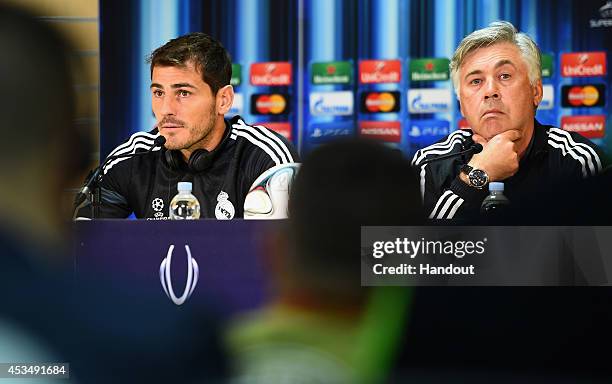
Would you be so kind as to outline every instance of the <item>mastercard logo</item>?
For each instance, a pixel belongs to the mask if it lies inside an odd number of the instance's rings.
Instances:
[[[574,86],[564,86],[562,91],[563,95],[563,107],[588,107],[603,106],[605,103],[605,87],[601,84],[592,84],[594,85]]]
[[[572,87],[569,91],[568,96],[568,100],[571,105],[578,106],[582,105],[591,106],[597,103],[599,97],[599,93],[595,87],[589,86],[584,87]]]
[[[399,111],[399,92],[393,91],[388,92],[367,92],[362,95],[362,111],[366,113],[386,113]]]
[[[252,109],[254,114],[271,114],[276,115],[286,113],[288,108],[288,96],[281,94],[256,94],[252,96]]]

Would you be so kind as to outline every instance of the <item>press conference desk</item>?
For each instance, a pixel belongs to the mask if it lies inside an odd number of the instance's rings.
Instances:
[[[166,299],[170,305],[174,305],[165,292],[160,277],[160,264],[167,257],[170,245],[174,245],[171,262],[171,282],[176,297],[183,295],[187,280],[187,253],[184,245],[189,246],[192,257],[196,262],[199,275],[191,297],[183,305],[212,305],[217,309],[228,314],[255,308],[265,300],[267,293],[267,282],[262,249],[262,239],[278,222],[233,220],[229,221],[206,220],[188,221],[104,220],[80,221],[74,223],[74,250],[76,275],[78,279],[100,279],[111,283],[115,281],[134,288],[131,293],[137,298],[137,292],[157,294]]]

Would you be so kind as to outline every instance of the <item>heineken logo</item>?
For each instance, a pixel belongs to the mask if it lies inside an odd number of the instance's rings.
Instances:
[[[421,59],[414,59],[410,60],[409,68],[411,81],[443,81],[449,79],[449,60],[445,58],[423,58]]]
[[[542,77],[550,77],[552,76],[553,68],[553,60],[552,55],[547,54],[543,54],[541,57],[541,63]]]
[[[318,85],[325,84],[350,84],[352,81],[352,67],[350,62],[346,61],[336,61],[332,62],[316,62],[311,65],[311,71],[312,75],[311,80],[312,84]]]
[[[233,63],[232,66],[232,74],[231,78],[230,83],[233,86],[237,86],[241,84],[242,76],[242,69],[241,71],[242,65]]]

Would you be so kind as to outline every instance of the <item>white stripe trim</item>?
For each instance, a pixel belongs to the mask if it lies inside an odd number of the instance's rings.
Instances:
[[[136,149],[143,148],[148,150],[154,145],[154,141],[142,137],[138,137],[132,144],[130,147],[117,151],[113,155],[109,155],[106,159],[110,158],[112,156],[126,155],[129,154],[134,153]],[[112,160],[110,164],[106,164],[104,168],[105,169],[104,173],[105,175],[107,169],[111,163],[114,164],[117,160]]]
[[[151,140],[152,141],[159,136],[159,133],[155,134],[151,134],[147,132],[137,132],[133,134],[132,134],[128,140],[128,141],[118,146],[112,151],[110,153],[108,156],[112,156],[116,154],[116,152],[120,151],[133,145],[134,141],[138,138],[142,138]]]
[[[289,162],[293,164],[294,160],[290,150],[287,147],[283,141],[273,133],[272,132],[271,130],[264,126],[260,125],[259,125],[254,127],[259,128],[260,128],[266,136],[270,137],[272,140],[276,141],[279,146],[281,149],[285,154]]]
[[[569,155],[575,159],[581,164],[582,172],[583,177],[587,177],[586,166],[584,160],[584,158],[580,157],[577,155],[572,151],[568,150],[565,144],[567,144],[568,143],[561,144],[554,141],[549,138],[548,140],[548,144],[553,147],[561,150],[563,156]]]
[[[148,138],[140,137],[139,137],[128,147],[120,150],[116,150],[112,155],[108,155],[107,158],[114,156],[130,153],[133,151],[137,144],[138,145],[146,144],[152,147],[155,141]]]
[[[425,191],[426,177],[426,172],[425,168],[427,165],[427,163],[421,166],[420,177],[420,182],[421,196],[423,202],[424,200]]]
[[[237,135],[233,133],[230,135],[230,139],[235,140],[236,140],[237,136]]]
[[[421,155],[419,159],[413,160],[413,165],[419,165],[422,160],[426,159],[430,155],[440,155],[452,152],[456,144],[463,142],[463,139],[459,137],[455,137],[452,142],[448,144],[446,148],[441,147],[439,148],[432,148],[428,147],[428,152]]]
[[[265,143],[276,153],[281,160],[282,163],[289,162],[289,160],[285,153],[281,150],[279,146],[270,139],[259,130],[251,126],[246,125],[236,129],[246,132],[248,132],[255,136],[256,138]]]
[[[272,158],[271,151],[275,154],[274,158],[278,159],[279,163],[277,164],[283,163],[290,162],[289,159],[278,145],[273,141],[257,129],[251,126],[243,124],[233,124],[233,133],[243,137],[250,137],[252,138],[251,142],[257,141],[262,145],[257,145],[262,148],[267,147],[271,152],[266,151]]]
[[[293,162],[293,158],[290,152],[283,142],[279,139],[272,133],[268,129],[261,126],[254,127],[246,124],[243,120],[239,119],[237,124],[231,126],[235,129],[240,129],[246,132],[251,132],[260,140],[270,145],[271,149],[276,152],[279,157],[285,162]]]
[[[103,174],[105,174],[115,165],[123,161],[131,159],[133,157],[125,157],[123,158],[115,159],[105,166],[104,171],[103,169]],[[151,147],[151,145],[143,144],[139,144],[137,143],[134,148],[134,152],[130,152],[134,154],[136,149],[142,149],[149,150]],[[151,152],[161,151],[161,147],[155,147]]]
[[[566,146],[569,151],[575,150],[581,153],[588,162],[590,171],[594,175],[600,172],[602,168],[601,162],[597,154],[594,149],[587,145],[582,143],[576,143],[568,132],[558,128],[550,128],[549,131],[549,136],[562,140]]]
[[[435,150],[445,149],[449,148],[452,149],[457,142],[463,141],[464,137],[469,137],[471,133],[461,130],[457,130],[450,134],[445,141],[439,143],[433,144],[427,147],[423,148],[416,152],[412,162],[413,165],[418,165],[419,162],[430,154],[441,154],[438,152],[432,152]]]
[[[453,194],[452,195],[446,202],[442,207],[436,218],[439,219],[443,219],[446,213],[450,206],[456,202],[456,201],[461,198],[457,195],[451,192]]]
[[[452,194],[452,191],[448,190],[447,189],[440,197],[437,202],[429,217],[431,219],[433,219],[435,216],[438,209],[442,202],[443,201],[444,201],[447,195]]]
[[[454,216],[456,212],[463,203],[464,201],[464,199],[460,198],[459,199],[455,204],[451,210],[448,214],[446,218],[448,219],[452,219]]]
[[[593,148],[588,145],[584,143],[579,143],[575,141],[574,140],[570,133],[564,130],[557,128],[552,128],[556,134],[558,132],[566,136],[571,144],[584,149],[591,153],[591,154],[596,161],[599,168],[601,169],[602,167],[599,157],[597,153]]]
[[[275,163],[275,165],[278,165],[282,163],[280,159],[277,156],[268,146],[257,140],[250,135],[245,132],[235,129],[234,132],[235,135],[243,137],[253,144],[257,146],[266,152],[272,159]]]
[[[577,158],[573,155],[575,154],[579,156],[584,160],[587,160],[589,169],[592,174],[596,173],[596,168],[593,162],[592,154],[587,152],[582,148],[577,145],[571,138],[564,135],[558,135],[557,132],[550,132],[549,137],[549,144],[552,138],[560,141],[567,151],[567,152],[572,154],[572,157]],[[586,167],[583,160],[581,162],[584,168]]]

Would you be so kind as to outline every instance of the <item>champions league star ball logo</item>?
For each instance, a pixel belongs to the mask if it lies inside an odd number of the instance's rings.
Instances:
[[[165,293],[176,305],[182,305],[192,294],[197,284],[199,275],[199,269],[197,261],[192,258],[190,249],[188,245],[185,245],[185,248],[187,256],[187,279],[183,293],[180,298],[176,296],[172,285],[171,274],[172,254],[174,249],[174,245],[170,245],[166,256],[162,261],[159,272],[160,276],[160,280]]]
[[[152,207],[154,211],[159,212],[163,209],[164,205],[164,203],[162,199],[160,198],[155,198],[152,202]]]

